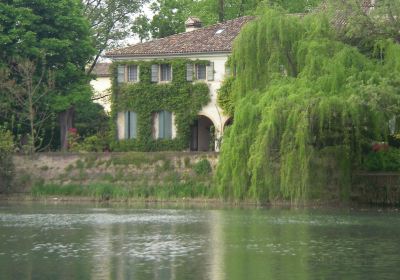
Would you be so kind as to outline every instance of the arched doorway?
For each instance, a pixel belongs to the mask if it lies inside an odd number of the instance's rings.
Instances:
[[[190,151],[215,151],[215,128],[212,120],[205,116],[201,115],[196,119],[191,127],[191,136]]]

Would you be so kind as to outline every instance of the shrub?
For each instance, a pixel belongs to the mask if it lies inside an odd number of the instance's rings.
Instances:
[[[5,131],[4,129],[0,128],[0,192],[8,192],[11,188],[12,181],[14,176],[14,166],[12,156],[13,149],[14,147],[12,135],[9,131]]]
[[[211,165],[207,159],[202,159],[193,166],[193,168],[194,172],[198,175],[206,175],[210,174],[212,170]]]
[[[367,155],[364,159],[364,168],[368,171],[400,171],[400,149],[395,148],[391,148],[387,150],[381,150],[376,152],[372,152]]]
[[[80,145],[80,149],[84,151],[93,152],[101,152],[106,149],[107,149],[107,141],[104,136],[103,138],[101,135],[94,135],[86,137]]]

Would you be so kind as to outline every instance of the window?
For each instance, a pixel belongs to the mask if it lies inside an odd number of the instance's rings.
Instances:
[[[197,64],[195,65],[196,71],[196,79],[199,80],[206,80],[206,75],[207,71],[206,69],[206,65],[202,64]]]
[[[194,64],[188,63],[186,66],[186,80],[192,82],[190,81],[197,80],[202,80],[213,81],[214,79],[214,63],[210,61],[208,65],[202,64]]]
[[[137,65],[118,65],[117,74],[118,72],[117,81],[118,83],[133,82],[138,82],[139,78],[138,72],[139,69]]]
[[[157,139],[172,139],[172,113],[167,111],[162,111],[157,113],[158,125],[158,132]]]
[[[137,114],[134,112],[128,111],[126,112],[125,113],[125,139],[136,139],[137,137]]]
[[[170,64],[153,64],[151,67],[151,82],[157,83],[158,82],[167,82],[172,80],[172,69]]]
[[[128,75],[128,82],[137,82],[138,80],[138,66],[136,65],[129,65],[127,69]]]
[[[171,81],[171,65],[169,64],[161,64],[160,67],[160,81]]]

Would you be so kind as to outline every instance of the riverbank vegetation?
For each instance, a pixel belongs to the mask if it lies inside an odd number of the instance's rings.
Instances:
[[[0,127],[0,193],[9,192],[11,188],[14,176],[15,169],[12,157],[13,149],[14,147],[12,134],[8,131],[7,131]]]
[[[250,198],[262,201],[281,199],[295,201],[336,196],[343,200],[349,199],[352,171],[360,166],[364,154],[371,149],[372,143],[386,140],[389,134],[396,130],[394,122],[399,113],[399,70],[400,47],[395,41],[397,37],[390,38],[388,34],[366,38],[362,48],[351,44],[350,34],[337,29],[338,14],[344,10],[335,10],[335,17],[329,17],[329,13],[325,12],[311,14],[304,17],[288,16],[284,13],[267,9],[257,20],[248,24],[242,31],[235,43],[230,66],[235,73],[230,92],[234,110],[234,124],[225,135],[217,173],[217,182],[220,195],[230,199],[241,199]],[[349,31],[355,27],[339,26]],[[331,185],[336,185],[336,189],[330,189]]]
[[[86,197],[98,200],[129,200],[133,199],[142,200],[160,200],[183,199],[206,198],[211,198],[215,196],[210,185],[193,181],[183,183],[178,182],[172,183],[166,183],[159,185],[146,185],[129,187],[112,184],[91,184],[87,185],[71,184],[64,185],[50,184],[37,184],[32,188],[31,193],[32,196],[37,198],[41,197],[54,196],[79,197]]]

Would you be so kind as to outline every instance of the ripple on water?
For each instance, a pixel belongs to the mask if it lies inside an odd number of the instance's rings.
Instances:
[[[193,216],[173,213],[156,213],[124,214],[96,213],[82,214],[0,214],[0,222],[3,227],[39,227],[43,229],[52,229],[56,227],[67,227],[83,225],[97,225],[95,226],[118,224],[151,224],[155,223],[160,224],[170,224],[193,223],[197,222],[198,218]]]

